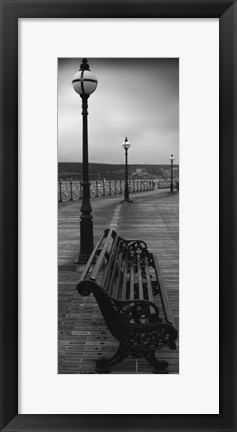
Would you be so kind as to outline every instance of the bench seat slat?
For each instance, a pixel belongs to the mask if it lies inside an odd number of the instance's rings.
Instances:
[[[140,254],[137,254],[137,261],[138,277],[139,293],[139,298],[141,301],[144,297],[143,291],[142,276],[141,269]]]
[[[124,261],[122,261],[123,257],[123,253],[121,252],[120,252],[117,263],[118,271],[116,283],[114,283],[112,289],[111,296],[115,298],[119,298],[119,289],[121,285],[121,281],[123,273]]]
[[[112,270],[111,279],[109,280],[108,293],[110,296],[111,294],[112,289],[116,276],[116,274],[118,270],[118,261],[120,249],[120,246],[122,241],[120,240],[118,244],[118,245],[115,256],[114,261],[113,269]]]
[[[122,287],[122,300],[126,300],[126,296],[127,280],[128,264],[128,255],[127,250],[124,257],[124,271]]]
[[[117,235],[112,246],[110,253],[110,256],[108,264],[104,272],[101,283],[102,286],[107,287],[111,273],[114,262],[115,257],[117,249],[117,245],[119,238]]]
[[[86,265],[83,271],[79,281],[80,282],[85,279],[88,272],[92,263],[96,253],[99,247],[102,242],[104,237],[104,232],[96,244],[95,248],[94,248],[93,252],[90,256],[89,260],[88,260]]]
[[[106,252],[110,241],[111,239],[113,230],[111,228],[108,233],[105,241],[101,252],[97,260],[91,276],[91,279],[96,279],[98,273],[104,258]]]
[[[166,291],[164,282],[163,277],[161,273],[160,267],[156,255],[153,255],[154,260],[155,264],[155,269],[157,280],[159,280],[159,284],[161,293],[160,292],[163,306],[163,309],[166,320],[173,324],[174,328],[175,326],[175,322],[174,318],[169,299],[167,291]]]
[[[130,273],[130,299],[133,300],[134,300],[134,259],[133,256],[131,260]]]
[[[153,293],[152,290],[151,279],[151,275],[149,271],[147,259],[147,257],[145,257],[145,267],[146,279],[147,285],[148,297],[149,301],[153,302],[154,303]]]

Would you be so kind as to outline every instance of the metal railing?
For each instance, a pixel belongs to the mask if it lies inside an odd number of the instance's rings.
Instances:
[[[91,198],[124,194],[125,181],[121,180],[106,180],[102,181],[91,181],[90,190],[90,194]],[[73,201],[77,200],[82,199],[82,181],[58,181],[58,202],[69,201]],[[129,193],[134,193],[144,191],[150,191],[156,188],[156,183],[151,180],[128,180],[129,188]]]
[[[171,184],[171,180],[158,180],[157,182],[156,180],[157,186],[157,188],[160,189],[170,189]]]
[[[161,180],[154,180],[157,189],[170,189],[171,187],[171,179],[163,180],[163,179]],[[179,189],[179,182],[176,178],[174,181],[173,179],[173,186],[174,190],[178,191]]]

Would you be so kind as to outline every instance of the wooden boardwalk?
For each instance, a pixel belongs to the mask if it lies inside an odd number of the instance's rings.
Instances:
[[[59,204],[58,213],[58,333],[59,337],[58,346],[58,374],[75,374],[94,373],[95,359],[101,356],[111,356],[116,350],[118,343],[109,332],[106,327],[102,316],[93,296],[82,298],[75,289],[80,275],[76,270],[74,263],[79,252],[79,223],[81,200]],[[118,196],[94,199],[91,201],[93,209],[94,240],[97,240],[106,227],[113,226],[121,236],[127,239],[141,239],[147,242],[149,250],[157,255],[171,302],[177,328],[179,324],[179,195],[156,190],[156,191],[140,193],[131,195],[132,203],[121,203],[123,196]],[[113,368],[113,373],[152,373],[152,367],[143,359],[128,358]],[[169,373],[179,373],[179,345],[177,340],[177,351],[172,351],[166,348],[157,352],[157,358],[169,360]]]

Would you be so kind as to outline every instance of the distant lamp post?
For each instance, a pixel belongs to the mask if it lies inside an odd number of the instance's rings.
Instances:
[[[170,188],[170,192],[173,193],[173,165],[174,157],[172,153],[170,157],[171,165],[171,179]]]
[[[80,251],[77,263],[86,263],[93,249],[93,218],[91,214],[92,210],[90,202],[90,188],[88,162],[88,128],[87,124],[88,106],[88,98],[96,89],[98,81],[94,74],[91,73],[87,59],[84,57],[80,66],[80,70],[73,76],[72,84],[75,92],[79,94],[82,100],[83,131],[82,133],[83,145],[83,165],[82,200],[80,222]]]
[[[125,151],[125,180],[124,197],[124,201],[128,202],[132,202],[129,198],[128,178],[128,149],[130,148],[130,144],[128,141],[127,137],[126,136],[124,143],[123,142],[123,147]]]

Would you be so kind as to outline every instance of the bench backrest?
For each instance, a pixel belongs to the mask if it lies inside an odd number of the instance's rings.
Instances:
[[[97,243],[91,256],[80,278],[80,282],[85,279],[95,282],[102,287],[109,296],[119,300],[148,300],[158,306],[162,317],[167,321],[174,324],[174,319],[167,292],[164,283],[157,258],[147,250],[147,246],[145,242],[139,240],[133,241],[128,241],[123,239],[112,229],[106,230]]]

